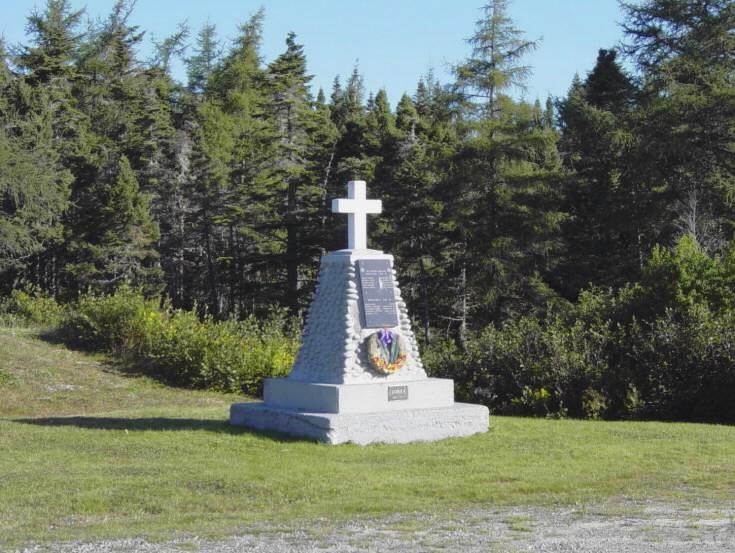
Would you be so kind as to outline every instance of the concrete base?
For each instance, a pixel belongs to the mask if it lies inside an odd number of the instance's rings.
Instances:
[[[413,409],[442,408],[451,407],[454,403],[454,384],[452,379],[425,378],[420,380],[388,381],[348,384],[331,384],[304,382],[289,378],[266,379],[264,389],[264,400],[267,405],[279,408],[314,413],[367,413]]]
[[[457,403],[447,407],[364,413],[315,413],[275,407],[261,402],[232,404],[230,412],[230,424],[263,431],[273,431],[332,444],[346,443],[350,442],[362,445],[374,443],[405,443],[419,441],[432,441],[452,437],[465,436],[487,431],[489,424],[489,410],[484,406],[471,404]]]

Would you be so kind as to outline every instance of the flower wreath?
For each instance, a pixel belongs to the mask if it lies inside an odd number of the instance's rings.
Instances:
[[[387,329],[382,329],[367,338],[367,351],[370,363],[373,369],[377,372],[384,374],[391,374],[396,372],[404,366],[407,358],[407,350],[405,341],[399,334]]]

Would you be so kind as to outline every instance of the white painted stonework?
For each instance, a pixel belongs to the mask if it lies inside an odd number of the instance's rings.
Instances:
[[[366,338],[380,329],[362,327],[363,316],[356,262],[363,259],[384,259],[393,267],[393,257],[380,251],[366,249],[366,213],[380,213],[380,201],[367,199],[363,180],[348,183],[348,200],[334,200],[333,212],[348,214],[349,244],[352,248],[330,253],[322,257],[317,286],[304,329],[301,348],[288,378],[265,380],[264,402],[232,404],[230,422],[260,430],[275,431],[331,443],[353,442],[363,444],[379,442],[394,443],[434,440],[454,436],[464,436],[488,430],[489,413],[485,406],[454,403],[453,380],[428,378],[424,370],[406,306],[393,270],[395,304],[398,326],[389,329],[403,337],[408,349],[405,365],[396,372],[388,375],[377,373],[370,367],[365,345]]]
[[[393,275],[399,326],[390,329],[403,336],[408,346],[409,351],[405,366],[397,372],[389,375],[379,375],[371,370],[363,346],[365,338],[378,330],[362,328],[362,317],[356,270],[356,262],[361,259],[386,259],[393,267],[393,257],[376,250],[342,250],[325,255],[322,259],[315,296],[308,314],[300,350],[289,378],[306,382],[345,383],[396,381],[424,379],[426,375],[421,361],[405,303],[402,298],[394,270]]]
[[[309,412],[348,413],[363,413],[383,411],[395,411],[411,409],[451,407],[454,403],[454,392],[453,381],[449,379],[426,378],[419,380],[400,382],[405,386],[408,397],[404,400],[391,400],[391,391],[396,389],[392,381],[375,382],[343,385],[336,384],[300,382],[289,378],[266,379],[264,395],[268,404],[276,407],[293,408]]]
[[[235,425],[240,425],[263,431],[275,431],[331,444],[353,443],[361,445],[376,443],[406,443],[420,441],[433,441],[453,437],[467,436],[487,431],[489,423],[488,409],[484,406],[461,403],[456,403],[450,408],[411,409],[398,412],[378,412],[354,414],[312,413],[270,407],[261,403],[233,404],[230,422]]]

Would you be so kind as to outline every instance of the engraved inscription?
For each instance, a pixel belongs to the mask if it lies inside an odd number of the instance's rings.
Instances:
[[[408,398],[408,386],[388,386],[388,401],[407,400]]]
[[[357,261],[363,317],[363,328],[382,328],[398,326],[398,322],[393,279],[389,261],[385,259],[363,259]]]

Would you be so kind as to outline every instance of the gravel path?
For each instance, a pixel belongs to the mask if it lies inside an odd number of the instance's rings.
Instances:
[[[523,551],[563,553],[664,553],[734,552],[735,548],[735,504],[680,507],[658,503],[617,502],[589,507],[522,507],[493,510],[474,510],[455,513],[449,517],[434,515],[403,515],[338,523],[318,521],[305,528],[276,529],[254,526],[248,534],[215,541],[191,537],[163,543],[153,543],[137,539],[82,543],[53,544],[22,549],[22,553],[39,553],[49,551],[61,553],[179,553],[183,552],[222,553],[248,552],[259,553],[334,553],[387,552],[406,553],[452,551],[475,552],[518,552]]]

